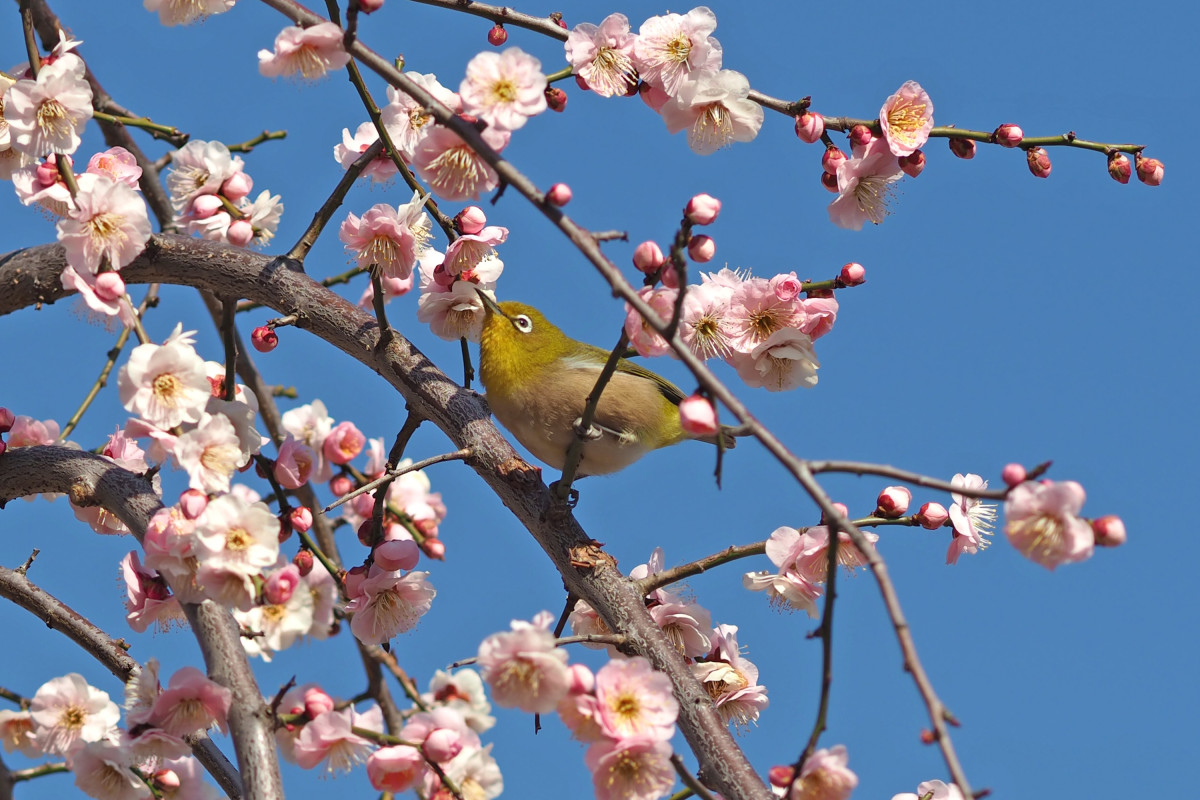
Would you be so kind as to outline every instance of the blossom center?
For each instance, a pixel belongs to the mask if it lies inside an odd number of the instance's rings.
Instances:
[[[686,63],[690,55],[692,47],[692,43],[689,37],[682,33],[679,33],[666,43],[665,50],[668,60],[677,63]]]
[[[639,715],[641,710],[640,702],[635,694],[626,692],[617,696],[609,705],[619,717],[627,723],[633,723]]]
[[[262,607],[262,615],[266,624],[277,624],[281,622],[286,615],[286,608],[282,605],[266,605]]]
[[[44,135],[57,135],[65,132],[72,127],[66,108],[56,99],[51,98],[46,100],[39,105],[36,115],[36,120],[38,127]]]
[[[320,50],[312,47],[302,47],[296,53],[294,57],[300,72],[305,79],[312,80],[323,76],[328,70],[330,63]]]
[[[510,78],[504,78],[495,82],[490,88],[489,94],[491,101],[495,104],[508,104],[512,103],[517,99],[518,93],[515,83]]]
[[[425,113],[423,109],[419,107],[415,107],[409,110],[409,115],[410,127],[415,131],[420,129],[432,119],[431,115]]]
[[[475,185],[481,180],[482,173],[476,155],[465,145],[448,149],[431,161],[430,170],[434,177],[430,184],[438,190],[438,194],[473,194]]]
[[[704,145],[716,149],[727,145],[732,140],[733,132],[733,125],[731,116],[723,104],[719,103],[706,105],[693,126],[693,137],[696,141],[697,146]]]
[[[163,373],[155,378],[152,385],[152,390],[155,397],[162,404],[172,408],[177,405],[182,386],[177,376],[171,373]]]
[[[904,134],[904,138],[909,139],[924,125],[927,105],[923,103],[914,103],[901,101],[888,112],[888,122],[893,135],[897,132]]]
[[[229,476],[236,468],[236,462],[240,454],[240,449],[230,444],[222,444],[204,448],[200,458],[200,463],[207,469],[213,472]]]
[[[253,538],[244,528],[237,527],[228,529],[226,535],[226,549],[234,551],[246,551],[253,543]]]
[[[127,237],[121,226],[124,216],[108,212],[103,212],[92,217],[87,224],[87,229],[90,237],[94,242],[103,243],[115,240],[123,243]]]
[[[1025,552],[1041,561],[1053,562],[1056,554],[1061,551],[1064,539],[1063,534],[1063,526],[1058,518],[1049,516],[1042,516],[1026,522],[1024,526],[1026,534],[1031,534],[1028,540],[1028,544],[1024,547]]]
[[[395,264],[397,260],[397,254],[394,241],[386,235],[376,235],[371,241],[367,249],[371,263],[382,266],[389,266]]]
[[[83,707],[76,705],[71,705],[64,709],[59,718],[59,727],[69,730],[77,730],[83,727],[87,719],[87,711]]]
[[[854,190],[854,196],[860,211],[865,215],[875,224],[880,224],[890,211],[889,206],[891,198],[891,190],[892,184],[883,178],[876,176],[868,176],[859,179]]]

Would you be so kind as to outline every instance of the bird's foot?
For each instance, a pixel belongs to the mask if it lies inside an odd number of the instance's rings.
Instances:
[[[583,425],[583,419],[580,417],[574,421],[573,426],[574,431],[578,436],[586,441],[594,441],[600,439],[603,434],[603,430],[599,427],[593,424],[584,430]]]

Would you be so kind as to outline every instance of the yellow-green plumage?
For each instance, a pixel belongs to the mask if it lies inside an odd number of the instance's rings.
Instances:
[[[487,311],[481,334],[480,375],[493,414],[535,457],[556,469],[562,468],[567,450],[575,436],[574,427],[610,353],[597,347],[569,338],[533,307],[514,302],[493,303],[486,299]],[[685,396],[674,384],[637,364],[621,359],[598,404],[594,423],[601,431],[600,437],[585,443],[579,475],[605,474],[624,468],[650,450],[676,443],[688,437],[681,429],[677,405]]]

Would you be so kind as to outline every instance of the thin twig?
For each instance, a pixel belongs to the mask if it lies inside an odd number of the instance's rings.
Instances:
[[[570,495],[571,487],[582,459],[585,438],[592,426],[601,396],[606,386],[617,370],[617,366],[629,342],[629,336],[623,328],[618,341],[613,348],[591,391],[588,396],[583,413],[575,431],[575,435],[567,449],[561,479],[556,483],[555,492],[560,501],[565,500]]]
[[[473,452],[470,448],[464,448],[454,452],[437,455],[387,473],[365,484],[342,496],[322,510],[322,513],[326,513],[360,495],[373,490],[381,485],[405,474],[421,470],[431,465],[448,461],[465,459],[470,457]]]
[[[696,796],[704,800],[715,800],[714,796],[708,790],[691,772],[683,762],[682,758],[677,753],[673,753],[670,758],[671,763],[682,781],[689,790]]]

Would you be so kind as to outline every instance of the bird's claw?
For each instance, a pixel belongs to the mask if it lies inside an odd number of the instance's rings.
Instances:
[[[578,436],[586,441],[594,441],[600,439],[604,432],[596,425],[589,425],[587,429],[583,428],[583,419],[580,417],[574,421],[573,426],[574,431]]]

